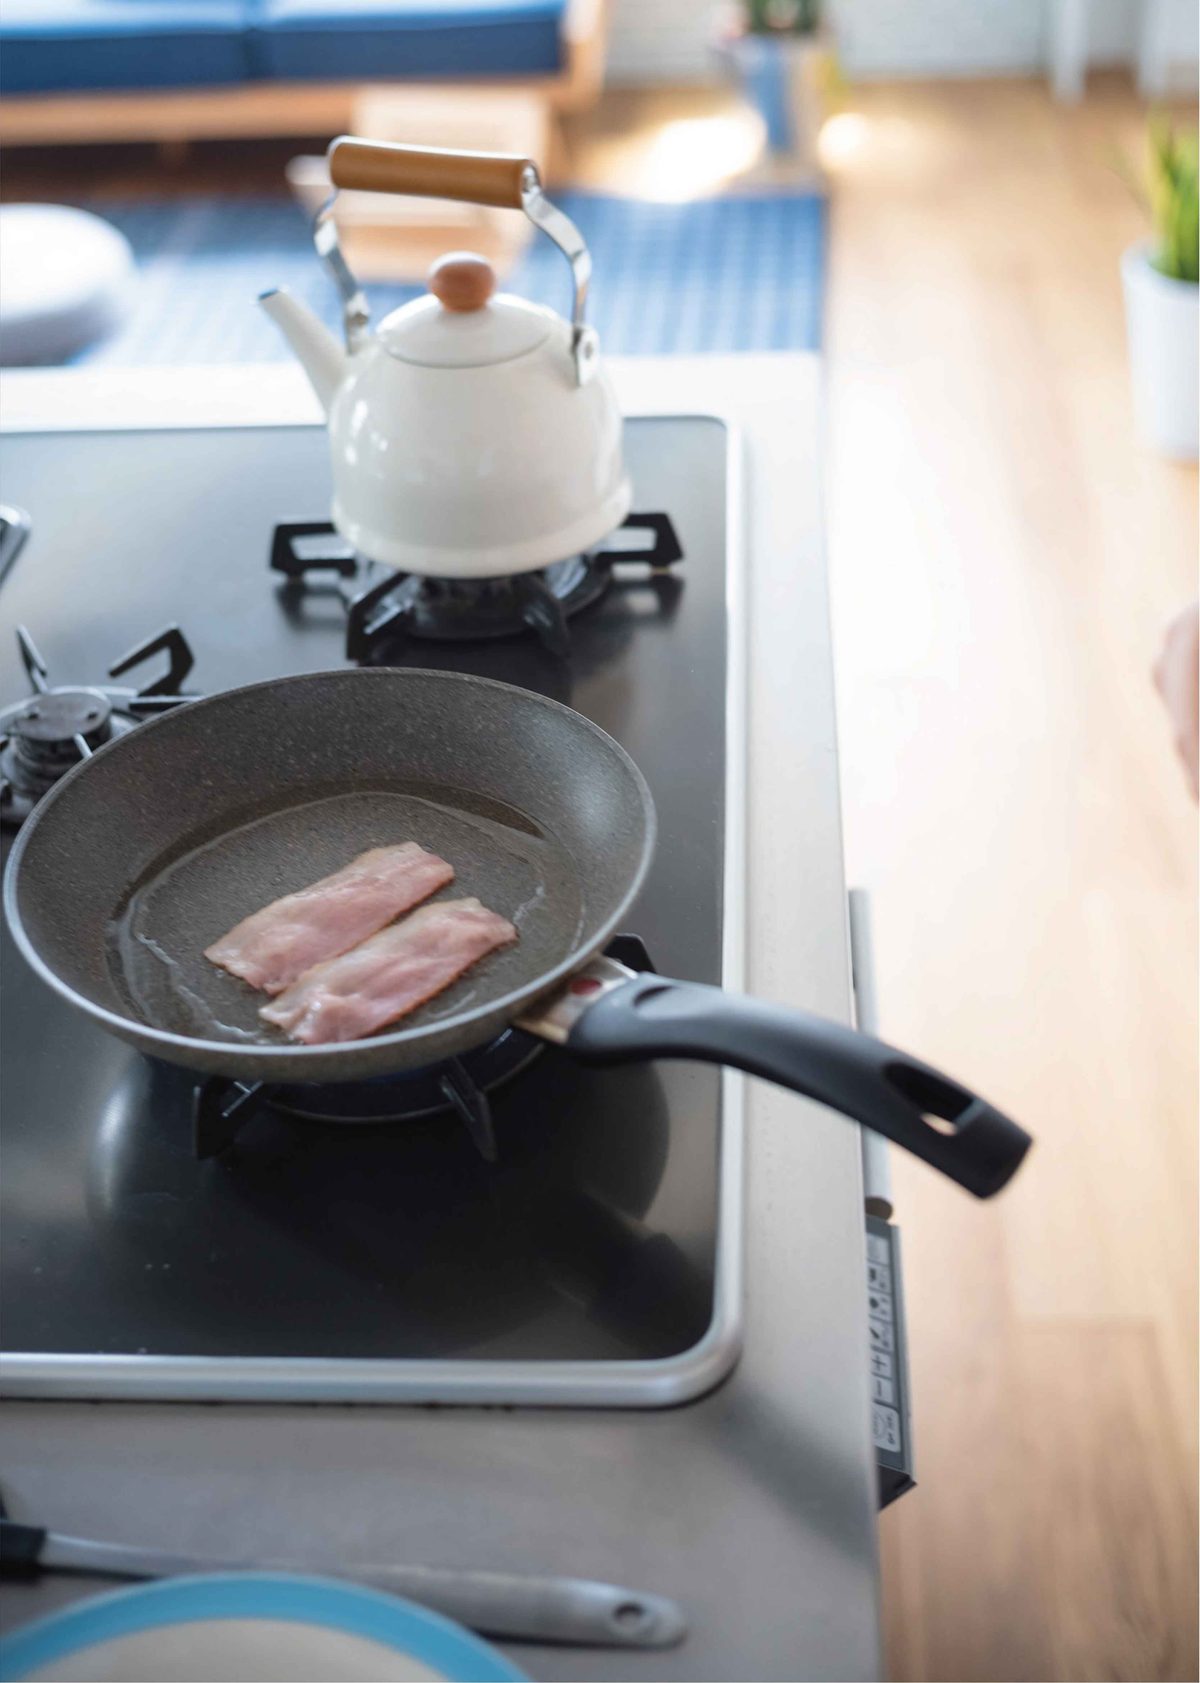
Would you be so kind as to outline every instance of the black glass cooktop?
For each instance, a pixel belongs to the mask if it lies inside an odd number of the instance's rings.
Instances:
[[[184,1071],[149,1062],[71,1010],[36,979],[6,938],[2,960],[0,1114],[0,1327],[5,1351],[71,1354],[586,1361],[673,1356],[696,1343],[712,1318],[721,1086],[714,1070],[681,1064],[587,1071],[549,1048],[492,1095],[497,1161],[489,1164],[452,1113],[392,1124],[331,1125],[260,1110],[222,1153],[198,1160],[193,1143],[193,1082]],[[267,568],[276,524],[323,520],[329,494],[324,434],[305,428],[7,436],[0,445],[6,499],[29,510],[32,534],[0,589],[0,708],[27,693],[14,628],[26,624],[58,683],[101,682],[108,662],[174,620],[197,655],[187,688],[205,691],[344,663],[345,608],[336,590],[291,592]],[[415,642],[388,646],[390,662],[467,670],[540,690],[578,708],[620,739],[647,775],[659,810],[658,854],[630,923],[660,970],[701,980],[720,980],[725,764],[725,432],[718,422],[694,418],[632,421],[626,431],[637,508],[669,511],[685,555],[668,574],[618,566],[614,587],[570,620],[570,658],[554,655],[532,635],[487,643]]]

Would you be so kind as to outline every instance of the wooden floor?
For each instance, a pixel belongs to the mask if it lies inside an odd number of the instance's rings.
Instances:
[[[1039,1142],[1023,1176],[995,1206],[976,1207],[897,1159],[895,1195],[905,1243],[920,1486],[882,1520],[889,1663],[898,1679],[1196,1679],[1197,816],[1171,750],[1148,672],[1165,618],[1196,593],[1196,472],[1145,455],[1132,436],[1116,258],[1142,226],[1112,159],[1117,147],[1135,151],[1141,115],[1121,82],[1104,83],[1079,110],[1056,108],[1036,83],[860,91],[830,131],[833,211],[829,513],[849,874],[873,891],[884,1033],[958,1072],[1026,1123]]]
[[[919,1486],[881,1519],[888,1665],[895,1679],[1196,1679],[1197,823],[1148,674],[1165,619],[1196,593],[1197,473],[1144,454],[1132,435],[1117,258],[1143,227],[1115,158],[1137,153],[1143,115],[1123,78],[1096,79],[1083,108],[1055,107],[1040,82],[856,88],[822,137],[831,193],[828,510],[849,876],[872,891],[883,1032],[978,1086],[1027,1125],[1039,1142],[1021,1178],[996,1205],[979,1206],[895,1154],[897,1214],[904,1238]],[[704,97],[658,94],[607,103],[576,147],[576,173],[593,182],[650,188],[661,171],[664,130],[705,143]],[[727,103],[707,95],[710,134],[739,143]]]
[[[1197,824],[1148,675],[1163,621],[1196,590],[1196,473],[1144,454],[1132,436],[1116,258],[1142,225],[1112,158],[1135,145],[1141,114],[1123,80],[1107,79],[1076,110],[1054,107],[1040,82],[856,89],[824,136],[832,191],[828,502],[849,874],[873,893],[883,1032],[983,1089],[1030,1127],[1039,1143],[1018,1183],[994,1205],[979,1206],[916,1166],[895,1161],[897,1208],[905,1245],[919,1485],[881,1520],[890,1673],[900,1679],[1196,1679]],[[625,191],[704,190],[789,172],[747,162],[746,122],[724,96],[695,92],[614,96],[568,131],[570,169],[581,180]],[[271,180],[290,147],[233,153],[200,148],[178,185]],[[94,180],[129,191],[147,179],[147,154],[97,155]],[[53,188],[61,163],[9,164],[7,191],[25,196]]]

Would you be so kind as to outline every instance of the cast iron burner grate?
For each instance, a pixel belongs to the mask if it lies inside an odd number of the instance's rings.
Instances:
[[[308,1122],[343,1124],[381,1124],[412,1120],[448,1111],[458,1115],[484,1160],[495,1163],[498,1156],[488,1092],[517,1075],[543,1050],[543,1042],[510,1027],[485,1046],[457,1057],[393,1076],[329,1085],[246,1083],[216,1075],[197,1085],[193,1098],[194,1152],[199,1161],[214,1157],[225,1151],[254,1116],[267,1109]],[[643,973],[654,969],[644,942],[634,934],[616,935],[605,950],[609,957]]]
[[[127,653],[107,670],[110,678],[118,677],[160,652],[168,655],[167,671],[139,690],[115,686],[51,686],[47,667],[26,627],[17,626],[17,639],[21,658],[34,694],[0,711],[0,823],[18,827],[59,778],[105,743],[128,732],[152,716],[196,698],[179,689],[195,662],[192,652],[179,626],[171,625]]]
[[[616,565],[637,564],[659,573],[684,558],[671,518],[664,513],[629,514],[620,531],[649,533],[649,542],[628,549],[620,543],[597,553],[572,557],[535,571],[489,579],[449,579],[401,573],[361,559],[328,523],[287,523],[275,528],[270,565],[287,579],[286,588],[299,591],[326,583],[331,572],[348,609],[346,658],[362,665],[379,659],[386,644],[407,637],[437,641],[489,640],[533,631],[552,654],[565,659],[570,651],[567,618],[596,602],[613,582]]]

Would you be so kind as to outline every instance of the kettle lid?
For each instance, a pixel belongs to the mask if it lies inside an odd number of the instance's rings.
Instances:
[[[421,366],[453,368],[482,367],[510,360],[533,350],[549,336],[559,318],[550,309],[507,294],[495,294],[495,273],[484,258],[468,252],[451,252],[436,260],[429,273],[430,293],[390,313],[379,325],[377,336],[384,349],[396,359]]]

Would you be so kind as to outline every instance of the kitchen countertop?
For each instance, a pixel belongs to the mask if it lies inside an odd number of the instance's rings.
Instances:
[[[0,1410],[3,1491],[10,1513],[62,1532],[197,1554],[462,1564],[601,1577],[678,1597],[691,1619],[687,1642],[664,1652],[508,1647],[515,1661],[537,1678],[874,1679],[879,1667],[875,1460],[870,1437],[860,1130],[811,1103],[751,1082],[748,1100],[746,1349],[731,1378],[699,1402],[660,1412],[7,1401]],[[821,370],[814,356],[611,361],[626,413],[715,412],[743,434],[748,568],[749,776],[747,974],[751,991],[849,1021],[850,985],[827,592],[819,512]],[[265,368],[4,372],[0,422],[10,429],[313,419],[314,401],[297,369]],[[6,1628],[105,1587],[105,1580],[55,1576],[4,1590]]]

